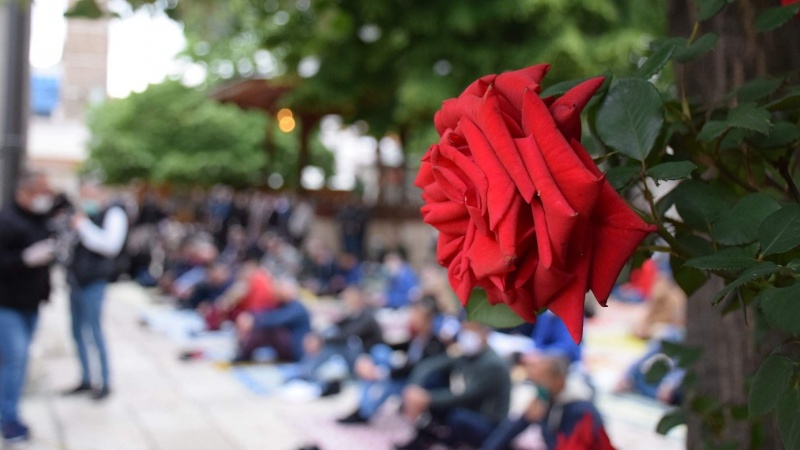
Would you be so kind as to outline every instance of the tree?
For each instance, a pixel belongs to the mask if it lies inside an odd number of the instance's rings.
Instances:
[[[290,180],[290,169],[281,165],[283,146],[279,147],[272,158],[279,160],[279,164],[273,164],[264,149],[264,139],[267,120],[263,114],[256,112],[245,112],[232,105],[222,105],[206,97],[203,93],[183,86],[176,82],[166,82],[124,99],[107,101],[90,111],[87,121],[92,136],[89,145],[88,170],[100,170],[111,183],[123,183],[136,179],[160,182],[207,185],[223,183],[239,186],[257,184],[269,169],[276,170]]]

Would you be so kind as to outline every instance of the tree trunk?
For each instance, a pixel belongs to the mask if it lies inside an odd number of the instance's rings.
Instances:
[[[754,28],[753,24],[758,14],[770,7],[780,6],[780,0],[740,0],[725,6],[722,12],[713,18],[701,23],[697,36],[710,32],[718,34],[720,38],[714,51],[686,65],[677,67],[676,80],[685,80],[688,96],[707,104],[720,100],[727,92],[749,80],[768,74],[775,75],[800,68],[800,23],[792,23],[770,33],[758,33]],[[669,31],[672,36],[690,37],[697,16],[696,0],[669,0]]]
[[[702,104],[709,105],[722,99],[727,92],[745,82],[767,74],[776,75],[800,68],[800,23],[793,23],[770,33],[756,33],[753,23],[758,14],[768,8],[781,5],[779,0],[739,0],[725,8],[719,15],[701,24],[697,36],[713,31],[720,36],[716,49],[693,62],[676,68],[676,80],[685,82],[687,96]],[[743,405],[747,403],[746,379],[754,373],[765,354],[755,347],[752,325],[748,328],[741,311],[722,316],[720,308],[711,306],[711,298],[724,285],[719,278],[712,278],[708,283],[691,296],[687,310],[687,342],[704,348],[704,355],[693,368],[698,378],[697,391],[725,403]],[[689,415],[687,449],[705,449],[704,441],[737,442],[739,448],[748,448],[752,437],[750,428],[727,417],[724,430],[717,436],[710,435],[697,415]],[[697,15],[696,2],[692,0],[669,0],[670,35],[690,37]],[[769,449],[782,449],[770,423],[764,435],[765,440],[760,448]]]

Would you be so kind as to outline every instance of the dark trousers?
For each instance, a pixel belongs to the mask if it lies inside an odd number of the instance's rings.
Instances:
[[[290,329],[284,328],[275,328],[261,329],[255,328],[244,340],[241,344],[240,349],[240,358],[246,360],[250,360],[255,349],[263,347],[270,347],[276,352],[276,356],[279,361],[294,362],[299,359],[294,347],[294,338]]]
[[[434,414],[433,421],[436,423],[444,425],[448,431],[442,436],[437,436],[438,439],[448,446],[456,446],[460,444],[465,444],[475,447],[480,447],[484,440],[491,434],[495,427],[495,424],[477,412],[464,408],[455,408],[443,414]]]
[[[511,444],[514,439],[528,427],[531,423],[523,417],[515,420],[507,419],[500,423],[485,440],[480,448],[482,450],[506,450],[510,449]]]

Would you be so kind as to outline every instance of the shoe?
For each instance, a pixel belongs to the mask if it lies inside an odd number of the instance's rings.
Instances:
[[[430,437],[423,434],[418,434],[408,442],[404,444],[395,444],[395,450],[428,450],[432,446],[434,442]]]
[[[337,423],[342,424],[363,424],[368,423],[368,419],[362,416],[358,410],[349,415],[345,417],[337,419]]]
[[[98,401],[102,400],[106,398],[110,395],[110,388],[106,387],[96,390],[92,391],[91,398],[96,401]]]
[[[62,395],[67,396],[71,396],[84,393],[87,393],[92,390],[90,383],[82,383],[75,387],[71,389],[62,392]]]
[[[320,394],[321,397],[326,397],[336,395],[340,393],[342,387],[340,381],[331,381],[333,382],[326,383],[323,388]]]
[[[30,432],[29,428],[25,425],[18,421],[13,421],[2,425],[2,433],[3,439],[7,442],[19,442],[28,440],[30,437]]]

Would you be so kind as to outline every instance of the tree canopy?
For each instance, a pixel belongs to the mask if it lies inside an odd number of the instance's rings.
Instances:
[[[362,120],[369,124],[369,134],[380,137],[391,130],[407,141],[417,134],[432,132],[431,117],[443,99],[451,97],[472,80],[487,73],[496,73],[542,62],[553,63],[550,82],[594,75],[610,70],[620,74],[630,70],[632,56],[646,50],[649,39],[665,32],[664,1],[646,2],[635,0],[477,0],[457,2],[433,2],[425,0],[402,0],[383,2],[368,0],[231,0],[223,2],[208,0],[179,1],[127,0],[132,7],[161,8],[183,23],[188,45],[185,55],[206,68],[208,84],[238,76],[280,77],[295,82],[296,90],[284,98],[286,105],[312,112],[341,114],[347,123]],[[80,0],[76,6],[94,4],[96,0]]]
[[[149,87],[145,92],[133,94],[125,99],[111,100],[96,107],[90,111],[87,122],[92,135],[89,145],[88,170],[100,170],[110,183],[123,183],[134,179],[181,184],[209,185],[219,183],[241,186],[260,184],[272,173],[277,173],[292,184],[295,180],[298,146],[296,136],[280,132],[272,133],[274,139],[265,147],[266,127],[276,127],[262,112],[240,110],[237,106],[221,104],[208,98],[201,92],[171,81]],[[329,171],[333,156],[320,145],[312,145],[312,159]]]

